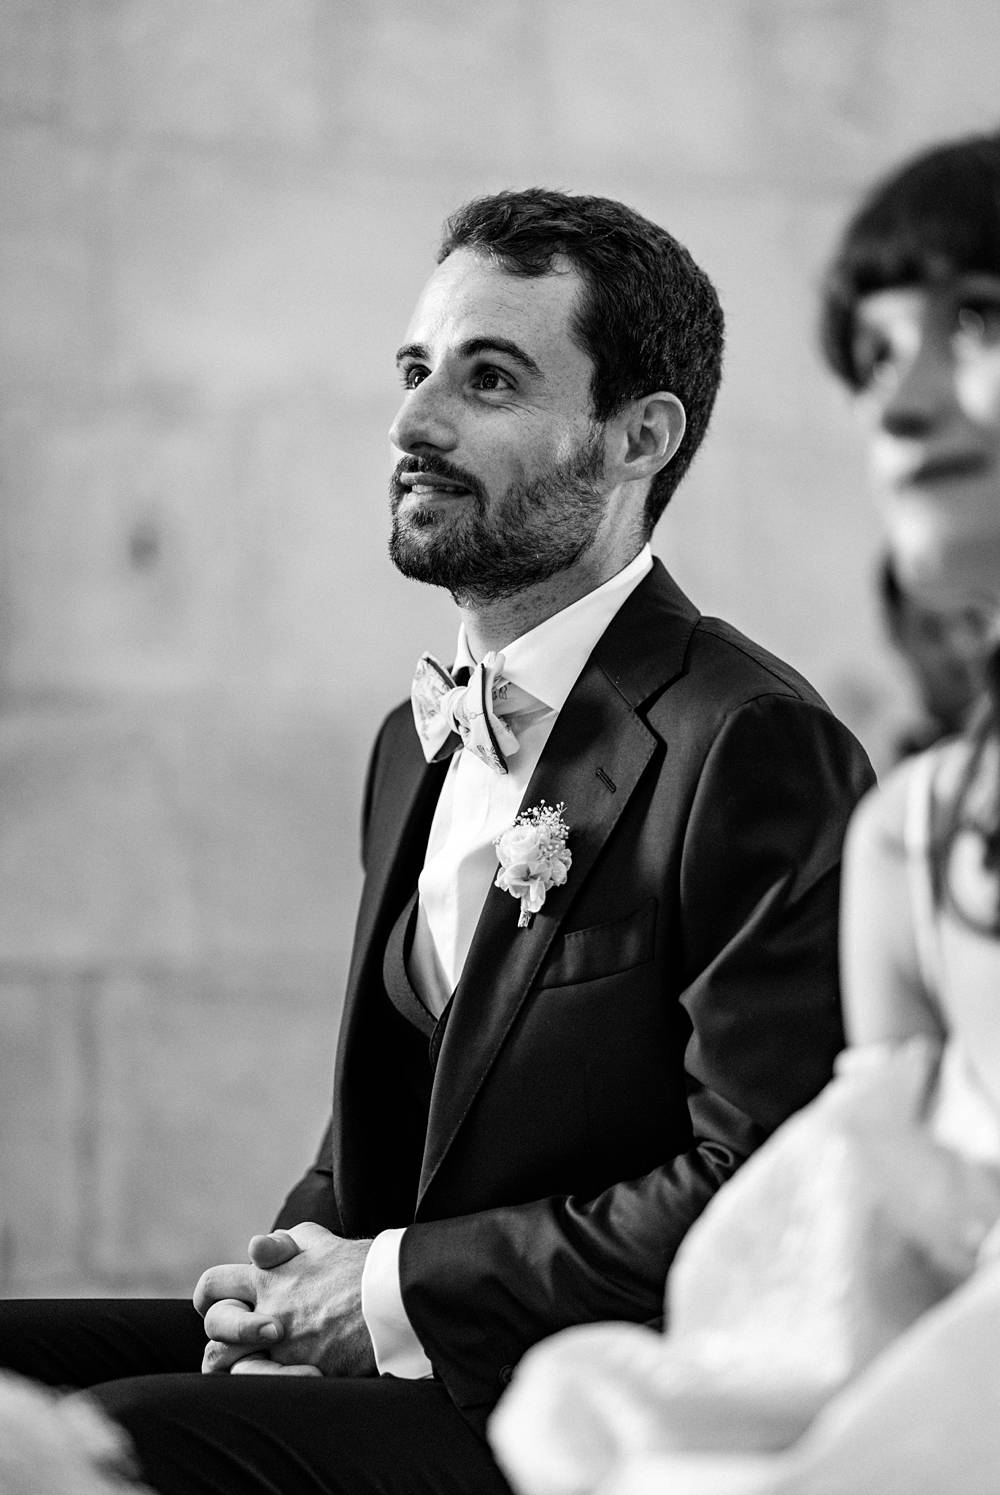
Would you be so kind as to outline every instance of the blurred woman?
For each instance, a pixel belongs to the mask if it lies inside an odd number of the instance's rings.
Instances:
[[[626,1325],[571,1329],[529,1352],[490,1426],[495,1452],[524,1495],[848,1495],[988,1495],[1000,1475],[1000,768],[1000,135],[960,140],[926,152],[876,187],[848,226],[827,275],[821,337],[828,362],[854,392],[895,574],[923,609],[969,618],[968,650],[986,694],[967,731],[903,762],[858,809],[847,840],[842,916],[842,976],[849,1043],[830,1087],[753,1156],[693,1228],[669,1275],[666,1337]]]
[[[925,606],[901,587],[891,555],[882,556],[876,572],[877,595],[885,631],[910,681],[912,699],[911,720],[899,728],[892,743],[892,762],[930,747],[944,737],[953,735],[967,726],[970,713],[982,689],[982,613],[977,609],[942,610],[938,606]]]
[[[134,1478],[134,1463],[130,1446],[122,1430],[108,1420],[100,1408],[82,1395],[61,1395],[18,1376],[0,1373],[0,1495],[152,1495]]]

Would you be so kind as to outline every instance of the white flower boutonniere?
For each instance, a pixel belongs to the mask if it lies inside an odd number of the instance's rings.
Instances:
[[[520,900],[519,928],[529,928],[534,914],[541,909],[548,891],[565,883],[573,859],[567,846],[569,829],[563,817],[564,803],[551,807],[542,801],[539,806],[524,811],[494,842],[501,866],[494,885]]]

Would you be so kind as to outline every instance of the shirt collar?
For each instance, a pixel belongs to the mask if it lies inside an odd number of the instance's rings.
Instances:
[[[603,584],[583,596],[515,640],[501,651],[504,658],[503,674],[557,712],[561,709],[593,649],[626,599],[650,571],[653,563],[651,547],[648,541],[629,564]],[[459,629],[455,655],[456,668],[463,665],[473,668],[476,662],[469,649],[464,622]]]

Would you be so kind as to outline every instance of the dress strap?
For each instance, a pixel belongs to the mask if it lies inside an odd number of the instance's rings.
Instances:
[[[931,868],[931,855],[933,812],[933,787],[938,754],[930,750],[913,757],[908,765],[908,781],[903,831],[911,916],[919,971],[925,989],[936,1000],[940,990],[941,960],[938,940],[936,911]]]

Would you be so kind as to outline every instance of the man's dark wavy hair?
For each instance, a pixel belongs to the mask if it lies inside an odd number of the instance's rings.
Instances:
[[[860,383],[853,352],[855,315],[859,299],[872,292],[901,286],[927,284],[956,273],[1000,274],[1000,134],[967,136],[926,150],[876,184],[847,225],[828,270],[822,292],[819,339],[828,365],[852,388]]]
[[[591,391],[594,419],[604,421],[619,413],[630,400],[664,389],[675,394],[684,406],[688,423],[676,456],[653,478],[646,506],[647,534],[651,531],[690,463],[706,431],[721,377],[725,320],[713,285],[686,249],[666,231],[616,200],[529,188],[478,198],[458,209],[446,222],[437,263],[461,247],[487,254],[512,274],[534,277],[549,273],[556,257],[564,257],[583,280],[585,289],[573,318],[574,339],[594,364]]]

